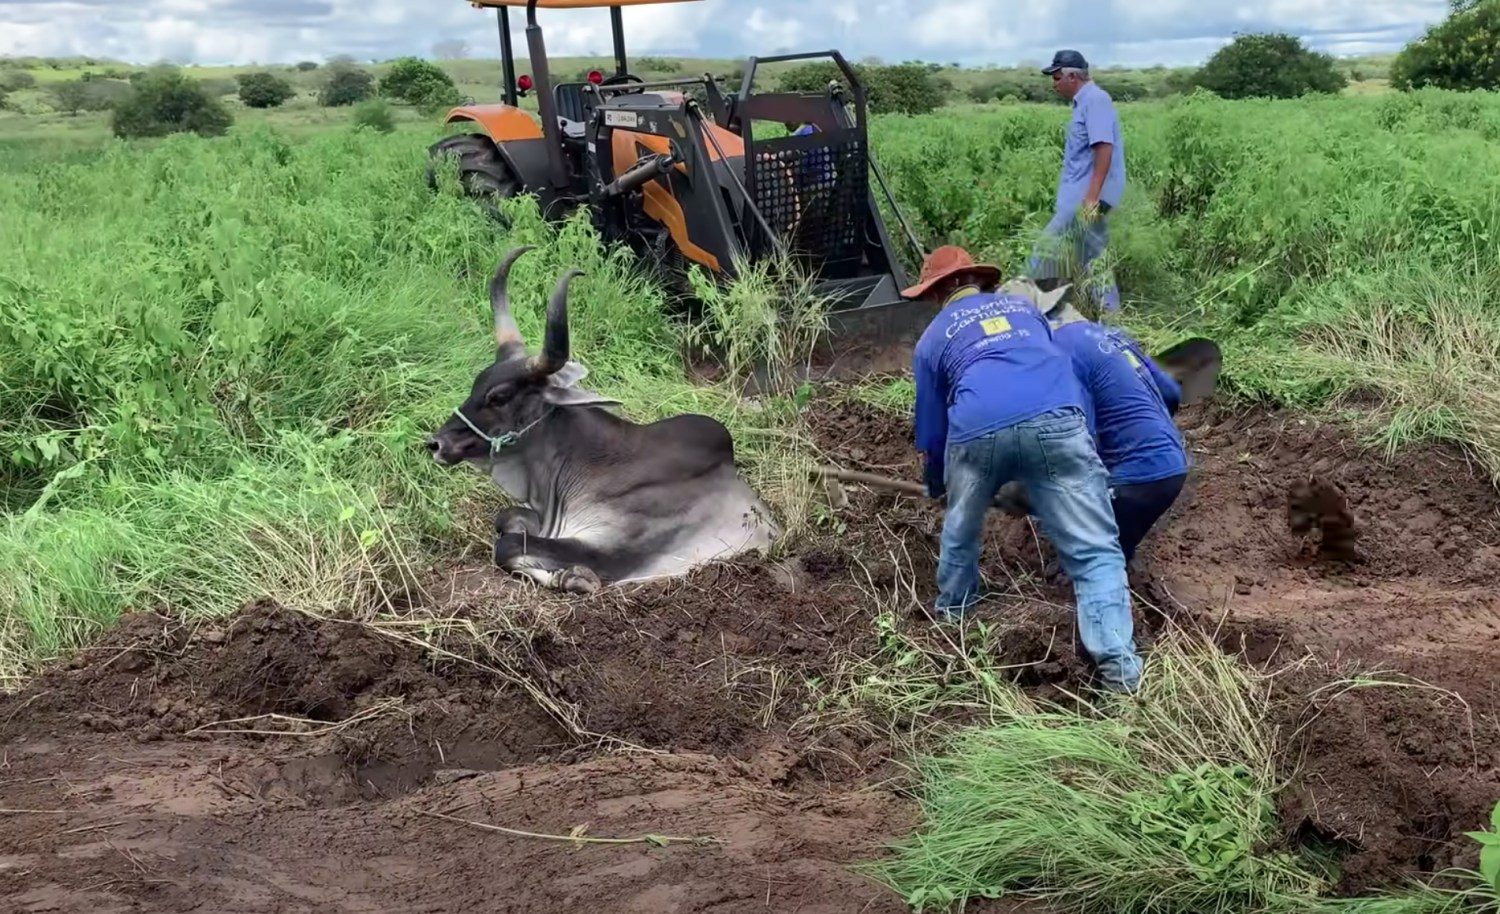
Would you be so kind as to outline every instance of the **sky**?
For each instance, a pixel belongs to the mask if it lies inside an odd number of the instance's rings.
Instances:
[[[675,56],[734,57],[836,48],[850,59],[878,57],[889,62],[916,59],[967,64],[1030,65],[1046,60],[1059,47],[1077,48],[1096,66],[1188,65],[1201,62],[1239,32],[1282,30],[1302,37],[1309,45],[1337,56],[1392,52],[1446,14],[1444,0],[1036,0],[700,0],[624,10],[629,53]],[[146,64],[166,60],[184,64],[285,63],[348,54],[360,60],[381,60],[407,54],[431,57],[440,42],[465,43],[469,57],[498,55],[495,13],[451,0],[0,0],[0,55],[95,56]],[[541,10],[551,55],[610,54],[609,14],[601,10]]]

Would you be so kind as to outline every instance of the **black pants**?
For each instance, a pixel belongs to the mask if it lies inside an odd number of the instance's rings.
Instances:
[[[1119,534],[1119,542],[1127,565],[1131,562],[1136,548],[1154,524],[1171,506],[1182,490],[1186,477],[1186,473],[1149,483],[1112,487],[1112,503]]]

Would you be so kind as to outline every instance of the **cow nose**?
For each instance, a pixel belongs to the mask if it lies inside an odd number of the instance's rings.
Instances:
[[[425,448],[434,454],[437,454],[440,448],[440,443],[436,437],[433,437],[426,440],[424,444]]]

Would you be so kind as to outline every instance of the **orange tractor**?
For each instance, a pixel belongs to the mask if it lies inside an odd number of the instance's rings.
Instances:
[[[625,244],[669,278],[682,278],[691,262],[727,279],[740,264],[790,253],[817,280],[817,292],[830,300],[826,340],[836,356],[848,350],[915,342],[933,310],[900,296],[908,277],[874,195],[881,192],[900,226],[910,263],[919,264],[923,251],[869,153],[867,95],[853,70],[837,50],[747,59],[739,87],[729,88],[713,76],[650,82],[630,73],[625,52],[622,7],[693,0],[470,0],[472,6],[497,9],[504,75],[504,102],[456,106],[444,122],[462,129],[431,146],[433,158],[455,157],[464,192],[479,199],[533,194],[548,218],[560,218],[585,206],[606,243]],[[583,81],[553,83],[537,9],[571,9],[608,7],[613,24],[614,74],[591,71]],[[763,64],[831,58],[844,78],[815,93],[753,91]],[[510,26],[510,7],[525,7],[530,75],[517,76]],[[519,108],[519,97],[535,92],[539,119]]]

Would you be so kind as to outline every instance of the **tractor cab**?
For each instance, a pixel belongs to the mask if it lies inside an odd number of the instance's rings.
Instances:
[[[624,244],[657,268],[668,286],[685,291],[685,270],[692,262],[721,277],[732,277],[740,265],[783,254],[794,257],[817,281],[816,291],[831,300],[822,361],[914,341],[933,315],[933,308],[900,297],[908,281],[904,262],[919,263],[923,251],[869,154],[867,97],[855,73],[837,50],[747,60],[737,88],[712,75],[651,82],[628,72],[621,7],[689,0],[470,0],[472,6],[496,8],[504,72],[503,103],[458,106],[449,112],[444,123],[468,128],[432,145],[433,157],[456,156],[462,187],[476,198],[533,194],[549,219],[586,207],[604,241]],[[553,83],[537,10],[608,7],[613,28],[614,74],[591,70],[582,81]],[[765,63],[831,59],[843,78],[821,93],[755,92],[756,77]],[[530,74],[517,77],[510,27],[510,7],[525,7]],[[902,229],[898,249],[876,200],[877,189]],[[521,110],[519,98],[535,94],[539,118]],[[805,128],[786,136],[787,123]]]

